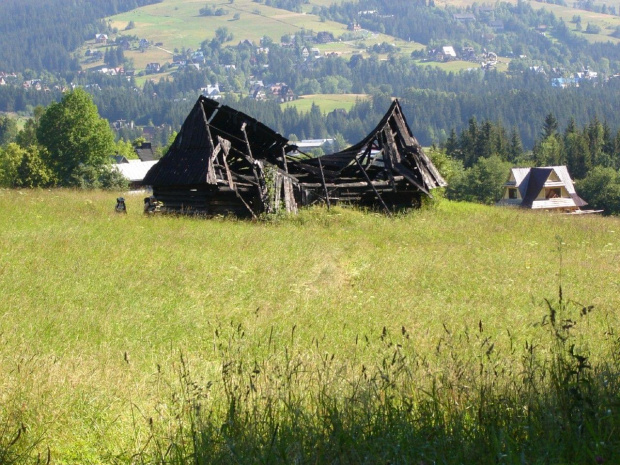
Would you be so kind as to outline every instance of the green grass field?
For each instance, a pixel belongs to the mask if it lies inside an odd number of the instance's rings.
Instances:
[[[305,95],[291,102],[286,102],[281,104],[282,107],[292,106],[301,112],[309,112],[313,104],[318,105],[323,113],[328,113],[336,109],[344,109],[348,111],[354,106],[357,101],[366,99],[368,96],[364,94],[314,94],[312,95]]]
[[[573,2],[567,2],[567,6],[557,5],[549,3],[534,1],[527,2],[535,9],[545,9],[554,13],[556,17],[561,18],[568,24],[570,28],[580,36],[591,42],[606,42],[619,43],[620,39],[609,36],[620,23],[620,16],[616,16],[592,12],[578,9],[572,7]],[[588,22],[601,27],[601,34],[587,34],[576,30],[571,22],[574,15],[580,16],[584,32]],[[450,6],[465,7],[472,6],[476,2],[472,0],[439,0],[436,6]],[[604,0],[596,3],[599,5],[606,4],[609,6],[615,5],[617,9],[620,6],[613,2]],[[507,0],[512,3],[517,3],[517,0]]]
[[[235,44],[248,38],[257,44],[262,36],[268,36],[277,42],[284,35],[294,33],[302,30],[325,31],[333,33],[337,37],[346,32],[346,25],[330,21],[321,21],[319,17],[306,12],[297,13],[270,7],[248,0],[237,0],[233,3],[217,1],[206,1],[165,0],[160,3],[139,8],[135,10],[108,18],[112,26],[118,28],[121,34],[130,21],[134,21],[135,27],[126,33],[147,39],[152,43],[164,43],[161,49],[150,47],[146,52],[134,51],[126,51],[125,56],[133,60],[137,69],[143,69],[148,62],[171,62],[173,49],[190,48],[197,49],[203,41],[214,37],[216,28],[226,27],[235,37],[228,45]],[[422,45],[404,41],[384,34],[372,34],[363,41],[366,47],[383,42],[392,43],[401,48],[402,53],[409,53]],[[358,41],[333,43],[321,48],[329,52],[338,52],[344,55],[359,52]],[[206,5],[225,8],[229,13],[224,16],[203,17],[199,15],[199,10]],[[232,17],[237,13],[241,16],[236,20]],[[87,46],[94,45],[89,42]]]
[[[236,389],[254,386],[245,393],[261,403],[282,386],[293,397],[331,379],[330,398],[339,403],[365,365],[370,372],[385,369],[399,380],[410,370],[389,372],[391,351],[400,346],[416,354],[417,368],[426,374],[415,381],[420,389],[432,389],[428,382],[444,370],[477,373],[492,339],[493,363],[507,380],[518,375],[525,341],[541,341],[539,324],[547,311],[544,299],[556,299],[561,275],[564,298],[595,307],[577,342],[578,350],[590,350],[592,364],[610,360],[620,304],[620,219],[591,216],[578,218],[441,201],[436,207],[392,218],[343,208],[307,210],[296,217],[265,222],[142,216],[142,195],[127,195],[128,215],[114,215],[115,193],[50,190],[18,191],[0,190],[0,286],[3,295],[0,329],[0,450],[26,454],[14,463],[25,463],[50,454],[54,463],[136,463],[141,456],[146,462],[165,462],[167,443],[189,447],[178,418],[189,414],[180,399],[200,397],[213,411],[213,424],[222,425],[226,418],[218,416]],[[306,367],[291,378],[291,359]],[[238,372],[228,373],[226,360],[240,364]],[[383,344],[385,334],[400,341],[397,346]],[[440,353],[450,360],[439,359],[441,345],[459,347]],[[380,392],[390,392],[397,384],[381,385]],[[483,325],[487,343],[475,335]],[[252,367],[261,365],[263,375],[251,374]],[[196,383],[184,372],[188,366]],[[446,341],[446,330],[456,339]]]

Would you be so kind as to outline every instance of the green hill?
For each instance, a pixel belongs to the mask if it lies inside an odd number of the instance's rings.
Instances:
[[[216,29],[224,27],[233,35],[233,39],[223,45],[234,45],[243,40],[251,40],[258,46],[261,37],[269,36],[278,44],[282,36],[308,30],[316,32],[325,31],[331,33],[337,38],[347,32],[347,26],[333,21],[324,20],[306,11],[298,13],[272,7],[249,0],[236,0],[232,2],[209,1],[189,2],[182,0],[165,0],[159,3],[107,18],[110,24],[124,34],[129,34],[148,39],[153,44],[163,44],[144,51],[127,51],[124,56],[133,60],[137,69],[144,69],[148,62],[171,62],[174,51],[186,48],[198,49],[203,41],[213,39]],[[414,50],[424,48],[421,44],[405,41],[383,34],[367,33],[358,40],[345,40],[317,46],[322,54],[334,52],[345,56],[364,51],[366,47],[385,42],[395,45],[400,48],[402,53],[409,54]],[[224,16],[200,16],[199,10],[206,5],[227,10]],[[131,21],[135,27],[130,30],[123,31]],[[95,41],[89,41],[87,45],[93,47]]]
[[[147,63],[155,62],[163,64],[171,62],[175,50],[197,49],[203,41],[213,39],[218,28],[226,28],[233,38],[222,45],[234,45],[243,40],[250,40],[258,45],[261,37],[269,35],[277,44],[282,36],[303,31],[326,32],[333,34],[338,41],[317,45],[321,54],[335,53],[346,58],[354,53],[364,53],[368,47],[383,43],[394,44],[402,54],[409,55],[412,51],[424,49],[425,45],[396,38],[392,36],[365,31],[354,35],[358,38],[352,39],[346,24],[325,19],[320,9],[328,6],[326,2],[317,0],[302,5],[301,11],[295,12],[277,8],[251,0],[192,2],[181,0],[164,0],[164,1],[110,17],[106,20],[110,26],[119,30],[119,34],[134,36],[147,39],[150,43],[159,45],[139,50],[135,47],[125,52],[125,57],[131,59],[136,70],[144,70]],[[558,5],[536,2],[527,2],[535,9],[544,9],[563,19],[572,33],[593,43],[600,42],[620,43],[620,38],[612,35],[620,25],[620,17]],[[431,66],[438,66],[448,71],[456,71],[479,66],[467,61],[456,60],[445,63],[430,61]],[[437,5],[447,8],[476,6],[470,2],[448,1]],[[200,8],[220,9],[220,16],[200,16]],[[500,57],[496,68],[501,71],[507,71],[510,58]],[[100,66],[100,62],[87,62],[84,57],[85,47],[79,53],[84,67]],[[591,25],[598,33],[586,33],[587,25]],[[85,45],[91,49],[99,46],[92,40]],[[492,41],[488,46],[493,49]],[[575,21],[579,17],[579,26]]]

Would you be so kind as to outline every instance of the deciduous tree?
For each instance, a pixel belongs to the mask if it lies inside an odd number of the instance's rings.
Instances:
[[[41,117],[37,133],[37,138],[40,144],[47,149],[49,155],[48,164],[56,176],[60,184],[70,186],[75,184],[75,179],[72,175],[81,165],[97,167],[107,164],[114,151],[114,137],[107,121],[99,116],[97,108],[89,95],[83,90],[77,89],[64,96],[60,102],[50,105]]]

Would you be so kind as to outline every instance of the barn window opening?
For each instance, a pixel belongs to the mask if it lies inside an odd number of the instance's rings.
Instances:
[[[509,188],[508,191],[508,198],[511,199],[517,199],[517,189],[515,188]]]

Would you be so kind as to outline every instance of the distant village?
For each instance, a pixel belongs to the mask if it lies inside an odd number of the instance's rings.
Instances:
[[[96,33],[87,44],[87,48],[81,51],[83,64],[91,67],[82,72],[87,76],[91,73],[125,77],[129,81],[137,77],[155,80],[160,76],[171,75],[183,69],[201,70],[210,65],[202,50],[189,49],[166,51],[164,42],[154,42],[144,37],[117,35],[113,37],[105,33]],[[337,38],[329,31],[307,31],[299,35],[283,36],[279,44],[261,40],[257,43],[249,39],[238,40],[237,46],[251,48],[255,57],[268,55],[271,46],[298,50],[301,60],[309,66],[317,60],[342,54],[336,51],[323,52],[320,46],[350,38],[361,38],[373,34],[363,29],[359,22],[354,20],[347,25],[345,34]],[[490,70],[497,67],[500,59],[494,51],[485,49],[480,50],[468,45],[457,46],[447,43],[440,46],[427,47],[424,51],[416,51],[411,55],[424,61],[442,63],[461,61],[476,63],[476,69]],[[526,67],[530,72],[539,73],[547,77],[551,87],[562,88],[578,87],[585,82],[591,82],[595,85],[602,79],[607,80],[620,77],[620,75],[603,76],[597,71],[587,67],[577,72],[569,72],[565,69],[537,64]],[[267,82],[261,79],[248,79],[245,94],[256,101],[290,102],[298,98],[294,88],[286,82]],[[170,53],[170,62],[147,62],[143,70],[128,69],[121,63],[117,66],[110,66],[105,54],[113,50],[145,52],[154,47]],[[62,85],[50,83],[41,78],[25,79],[15,73],[0,71],[0,86],[10,85],[43,92],[66,92],[74,89],[78,86],[73,83]],[[474,12],[453,14],[453,19],[459,23],[466,24],[482,20],[493,32],[498,33],[504,30],[504,21],[494,19],[493,7],[477,6]],[[218,101],[229,89],[217,82],[206,83],[197,90],[202,96]],[[121,119],[109,122],[114,130],[135,129],[133,122]],[[365,10],[357,12],[360,19],[379,15],[378,10]],[[143,127],[143,137],[150,142],[156,128]],[[82,85],[85,89],[102,90],[97,82]],[[535,30],[542,35],[547,35],[547,26],[539,25]],[[237,67],[233,64],[223,64],[224,70],[234,72]],[[383,44],[378,47],[382,52],[389,51],[393,44]],[[510,59],[528,59],[525,55],[504,57]]]

